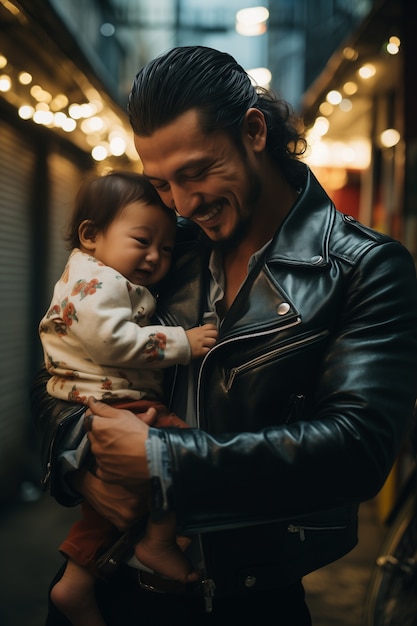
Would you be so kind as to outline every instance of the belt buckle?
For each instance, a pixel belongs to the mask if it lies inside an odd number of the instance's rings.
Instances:
[[[155,586],[148,583],[143,582],[141,578],[141,570],[139,569],[138,568],[137,573],[139,586],[143,589],[151,592],[163,594],[165,591],[160,589]]]

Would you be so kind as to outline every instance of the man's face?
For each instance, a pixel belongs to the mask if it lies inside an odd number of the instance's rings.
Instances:
[[[149,137],[135,136],[135,145],[144,167],[144,172],[166,205],[176,210],[178,214],[195,222],[207,235],[212,241],[219,242],[229,240],[244,225],[249,224],[255,211],[260,192],[260,182],[254,155],[250,148],[250,142],[244,146],[246,154],[240,151],[228,134],[222,131],[206,134],[201,131],[197,111],[189,110],[167,125],[157,130]]]

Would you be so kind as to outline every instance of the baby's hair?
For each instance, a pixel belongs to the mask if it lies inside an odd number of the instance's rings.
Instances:
[[[85,220],[90,220],[92,232],[104,232],[122,209],[131,203],[137,201],[150,205],[156,205],[162,208],[176,224],[176,216],[174,211],[163,204],[159,196],[151,184],[143,175],[128,171],[112,171],[104,176],[96,176],[84,180],[77,194],[73,211],[71,215],[65,240],[69,249],[80,247],[80,243],[78,231],[81,223]]]

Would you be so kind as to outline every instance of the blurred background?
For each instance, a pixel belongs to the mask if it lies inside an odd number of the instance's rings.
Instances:
[[[304,119],[310,146],[306,160],[340,210],[402,241],[417,259],[417,96],[415,90],[415,26],[417,22],[417,3],[413,0],[259,0],[261,7],[244,0],[17,0],[0,0],[0,294],[0,395],[3,405],[0,414],[0,544],[10,559],[17,562],[15,576],[2,564],[0,578],[0,625],[43,624],[35,611],[33,621],[8,620],[7,602],[16,607],[43,589],[60,558],[54,550],[74,512],[60,508],[39,490],[41,472],[37,439],[31,424],[28,395],[31,381],[42,360],[37,328],[68,256],[61,235],[79,183],[88,174],[114,168],[141,170],[126,114],[127,97],[134,75],[149,59],[176,45],[203,44],[231,53],[245,68],[256,83],[269,87],[291,103]],[[372,537],[379,539],[384,532],[384,522],[393,504],[408,462],[406,453],[400,457],[386,485],[363,517],[372,524]],[[345,610],[334,626],[351,623]],[[31,550],[33,562],[28,579],[25,565],[31,561],[25,550]],[[366,553],[366,573],[372,565]]]

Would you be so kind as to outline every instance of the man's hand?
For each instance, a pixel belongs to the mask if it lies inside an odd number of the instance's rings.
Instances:
[[[155,413],[155,409],[148,409],[149,415],[144,414],[144,420],[140,419],[128,410],[114,408],[91,398],[87,401],[92,414],[86,415],[85,423],[92,452],[96,460],[97,466],[96,476],[104,481],[121,485],[126,489],[135,490],[147,484],[149,479],[145,445],[148,435],[149,426],[146,422],[151,423]]]
[[[94,509],[122,532],[128,529],[138,517],[142,517],[146,510],[146,504],[148,500],[147,493],[147,488],[143,490],[139,490],[135,493],[121,486],[104,482],[86,470],[79,470],[73,474],[72,483],[73,487],[89,502]]]

